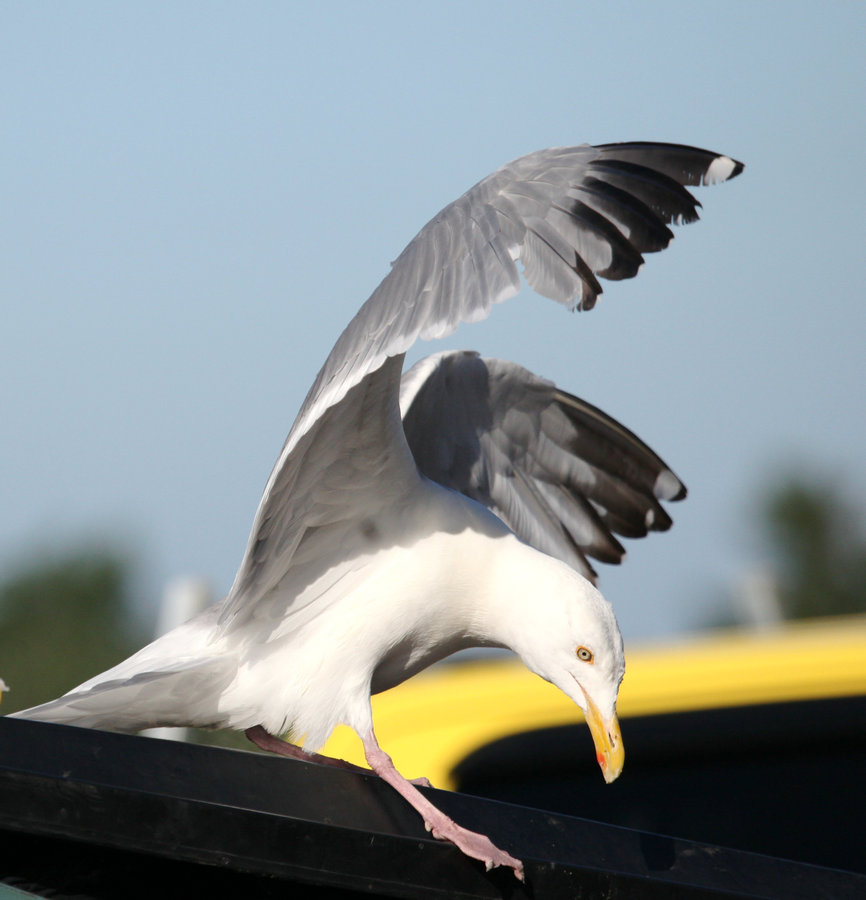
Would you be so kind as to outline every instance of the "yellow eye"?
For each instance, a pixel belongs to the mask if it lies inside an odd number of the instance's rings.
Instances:
[[[581,646],[577,649],[576,654],[579,660],[589,663],[593,663],[593,654],[587,647]]]

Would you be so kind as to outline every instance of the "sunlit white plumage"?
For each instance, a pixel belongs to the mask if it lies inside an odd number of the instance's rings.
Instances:
[[[604,413],[516,365],[467,352],[438,354],[401,376],[404,354],[417,338],[441,337],[465,321],[484,318],[493,304],[518,293],[518,260],[531,287],[559,302],[589,310],[601,291],[598,276],[618,280],[636,275],[646,252],[661,250],[672,237],[666,224],[697,219],[696,203],[683,186],[730,179],[743,167],[726,156],[674,145],[639,143],[551,149],[524,156],[487,177],[436,216],[411,242],[341,336],[315,380],[264,490],[242,565],[225,600],[57,700],[21,713],[32,719],[127,731],[154,726],[186,725],[243,729],[260,745],[296,756],[268,736],[289,733],[314,751],[340,721],[358,731],[371,766],[421,812],[432,831],[489,865],[509,865],[521,876],[521,864],[487,840],[452,823],[396,771],[375,740],[369,698],[458,649],[475,646],[509,646],[535,672],[558,686],[585,711],[606,779],[618,776],[623,756],[614,705],[624,669],[622,642],[612,609],[594,586],[589,557],[618,563],[624,552],[614,534],[636,537],[671,525],[659,501],[684,497],[683,484],[643,442]]]

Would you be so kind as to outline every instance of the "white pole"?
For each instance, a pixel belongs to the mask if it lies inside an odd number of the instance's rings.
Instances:
[[[160,636],[184,623],[207,607],[211,603],[212,595],[210,587],[203,579],[195,577],[181,577],[169,581],[164,590],[155,628],[155,638]],[[150,737],[174,740],[186,740],[188,736],[188,729],[182,728],[165,727],[146,730],[142,733]]]

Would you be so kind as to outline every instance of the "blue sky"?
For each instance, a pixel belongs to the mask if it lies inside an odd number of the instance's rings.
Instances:
[[[752,521],[761,487],[793,465],[813,469],[846,485],[853,504],[866,498],[864,400],[866,309],[861,288],[866,197],[860,157],[866,145],[866,5],[859,3],[454,3],[75,3],[5,2],[0,9],[0,304],[0,407],[0,575],[32,557],[104,540],[134,547],[140,564],[137,594],[152,604],[170,577],[199,574],[224,593],[240,560],[261,490],[304,394],[339,332],[413,234],[440,208],[490,171],[518,155],[549,145],[641,139],[677,141],[722,151],[747,162],[743,177],[699,193],[705,213],[632,281],[610,284],[594,312],[574,315],[527,292],[446,342],[418,347],[412,358],[452,345],[518,361],[613,414],[647,440],[689,485],[689,500],[673,507],[674,530],[630,545],[625,566],[602,571],[602,588],[616,606],[626,636],[658,636],[694,627],[763,555]]]

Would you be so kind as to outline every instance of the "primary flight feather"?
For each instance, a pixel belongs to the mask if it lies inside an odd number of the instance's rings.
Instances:
[[[618,563],[624,551],[616,535],[634,538],[671,525],[659,501],[683,498],[686,489],[664,462],[629,430],[591,405],[512,363],[458,351],[427,357],[403,375],[403,357],[416,339],[442,337],[464,322],[485,318],[493,305],[518,293],[522,275],[537,292],[568,306],[591,310],[602,289],[598,280],[634,277],[646,253],[664,249],[673,235],[668,225],[694,221],[698,205],[685,186],[728,180],[744,168],[730,157],[690,147],[646,142],[548,149],[521,157],[482,180],[421,229],[341,335],[306,397],[264,491],[239,571],[226,599],[62,697],[15,715],[124,732],[159,726],[225,727],[243,730],[257,745],[289,756],[327,761],[314,753],[339,722],[359,733],[369,765],[421,813],[430,831],[489,866],[508,865],[522,878],[522,864],[489,840],[454,823],[397,771],[374,737],[370,698],[459,649],[481,646],[509,647],[537,674],[556,685],[584,711],[606,780],[617,778],[624,759],[615,701],[624,670],[622,639],[611,607],[597,590],[590,558]],[[304,750],[275,736],[286,735],[304,742]]]

